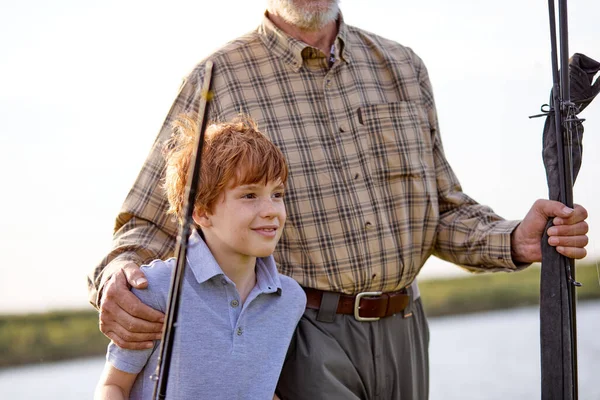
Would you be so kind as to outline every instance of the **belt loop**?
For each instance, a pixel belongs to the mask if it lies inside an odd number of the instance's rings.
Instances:
[[[319,310],[316,319],[322,322],[333,322],[335,318],[336,313],[340,296],[340,293],[334,292],[329,292],[327,291],[322,293],[322,298]]]
[[[413,289],[413,285],[411,283],[406,289],[409,296],[409,302],[406,308],[404,309],[403,314],[403,318],[407,318],[412,317],[413,313],[413,306],[415,298],[414,296],[415,294]]]

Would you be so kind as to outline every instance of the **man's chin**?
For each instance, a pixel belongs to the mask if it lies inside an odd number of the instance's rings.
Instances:
[[[309,31],[317,31],[321,29],[331,22],[337,20],[339,12],[338,1],[323,1],[318,4],[312,4],[305,6],[298,5],[292,0],[274,0],[270,3],[275,6],[278,14],[289,23],[301,29]]]

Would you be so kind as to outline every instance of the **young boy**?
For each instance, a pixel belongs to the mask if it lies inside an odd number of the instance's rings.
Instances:
[[[278,148],[259,132],[252,121],[241,119],[232,122],[214,125],[207,128],[202,160],[201,179],[193,214],[195,229],[190,235],[178,322],[175,335],[167,391],[167,399],[272,399],[291,337],[304,309],[306,300],[304,292],[293,279],[279,274],[271,254],[282,233],[286,215],[283,199],[288,170],[283,156]],[[156,382],[150,378],[155,372],[160,342],[156,340],[154,348],[146,350],[124,350],[112,343],[108,347],[105,369],[96,390],[96,399],[150,399]],[[174,136],[167,145],[165,186],[170,206],[169,212],[181,219],[183,215],[183,201],[190,156],[193,150],[196,124],[192,118],[183,116],[174,124]],[[142,268],[148,280],[148,289],[133,291],[143,302],[164,312],[167,304],[171,273],[176,262],[173,258],[166,261],[156,260]]]

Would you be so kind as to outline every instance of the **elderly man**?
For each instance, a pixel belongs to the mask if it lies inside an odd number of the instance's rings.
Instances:
[[[555,218],[547,240],[562,254],[575,258],[584,258],[587,241],[586,210],[578,205],[573,211],[554,201],[538,200],[522,221],[507,221],[465,195],[443,152],[432,90],[423,61],[409,48],[344,23],[337,0],[269,0],[267,11],[258,29],[228,44],[209,57],[215,64],[209,116],[213,120],[227,120],[241,112],[251,115],[285,155],[291,169],[286,198],[288,222],[275,255],[280,271],[296,279],[307,292],[307,309],[298,326],[280,378],[278,394],[282,399],[426,399],[428,395],[428,327],[414,279],[431,254],[471,269],[489,271],[514,271],[541,259],[540,242],[548,218]],[[161,147],[171,133],[170,122],[181,112],[195,111],[204,70],[201,62],[186,80],[117,219],[113,249],[89,277],[91,301],[101,310],[100,323],[102,331],[122,348],[145,348],[159,337],[163,315],[140,304],[127,287],[143,288],[147,283],[138,266],[153,259],[172,256],[177,225],[166,216],[167,202],[160,185],[164,167]]]

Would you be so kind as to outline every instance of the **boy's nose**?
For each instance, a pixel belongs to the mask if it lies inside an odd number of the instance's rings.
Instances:
[[[271,217],[275,216],[278,212],[278,210],[274,203],[271,199],[268,199],[261,202],[260,216],[264,217]]]

